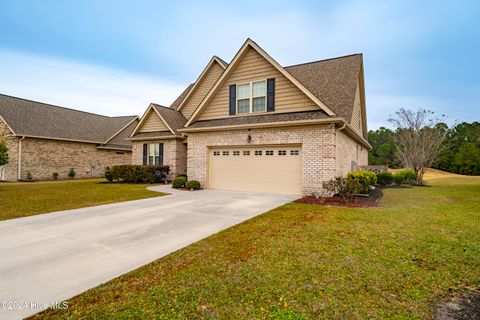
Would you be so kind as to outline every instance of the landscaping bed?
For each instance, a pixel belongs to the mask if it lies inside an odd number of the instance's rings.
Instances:
[[[379,207],[381,204],[381,199],[383,195],[381,188],[375,188],[366,196],[356,196],[352,199],[345,199],[339,196],[327,197],[323,197],[307,196],[300,199],[294,201],[295,203],[314,204],[328,206],[353,207],[351,208],[362,208]]]

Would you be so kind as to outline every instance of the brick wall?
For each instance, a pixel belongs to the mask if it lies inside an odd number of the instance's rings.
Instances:
[[[346,176],[352,169],[352,161],[354,161],[357,167],[358,166],[368,165],[368,151],[363,147],[344,133],[344,132],[337,130],[337,158],[336,175]]]
[[[244,146],[283,144],[301,144],[303,157],[302,192],[305,194],[310,194],[315,191],[319,191],[322,187],[323,182],[328,180],[335,176],[336,169],[336,131],[333,125],[317,125],[313,126],[275,128],[253,129],[249,132],[248,130],[236,130],[219,132],[189,133],[188,138],[188,153],[187,163],[189,179],[195,179],[200,181],[204,187],[206,182],[208,163],[208,147],[233,145]],[[248,133],[253,137],[250,145],[247,141]]]
[[[171,173],[168,178],[171,179],[177,174],[186,172],[186,164],[187,166],[186,155],[187,153],[186,146],[181,139],[169,139],[165,140],[154,140],[137,142],[133,142],[132,157],[132,164],[141,165],[143,164],[143,143],[164,143],[164,164],[170,166]]]
[[[52,179],[53,172],[58,172],[60,179],[67,178],[67,172],[73,167],[76,173],[76,178],[82,178],[99,177],[103,176],[105,166],[119,165],[131,163],[131,152],[120,152],[123,154],[119,154],[114,150],[105,150],[97,149],[95,144],[62,141],[41,139],[26,138],[22,143],[22,163],[21,178],[25,179],[29,171],[35,180]],[[92,165],[96,165],[93,170]]]

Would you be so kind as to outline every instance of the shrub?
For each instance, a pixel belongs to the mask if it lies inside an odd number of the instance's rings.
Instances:
[[[32,181],[33,178],[31,172],[29,171],[27,171],[26,178],[28,181]]]
[[[76,173],[74,169],[75,168],[70,168],[70,170],[69,170],[67,175],[69,176],[67,177],[74,178],[76,174]]]
[[[199,190],[201,187],[200,182],[196,180],[189,180],[186,184],[186,188],[188,189]]]
[[[172,187],[175,188],[182,188],[186,186],[187,181],[185,177],[176,177],[172,182]]]
[[[416,176],[414,171],[410,169],[403,169],[394,174],[393,178],[396,185],[407,184],[414,184],[416,180]]]
[[[381,186],[388,186],[392,184],[393,182],[393,176],[391,173],[387,172],[380,172],[376,174],[377,178],[377,184]]]
[[[59,175],[58,172],[53,172],[52,176],[53,180],[57,180]]]
[[[120,182],[131,183],[158,183],[163,181],[170,172],[170,166],[162,166],[158,165],[154,166],[142,165],[120,165],[105,168],[104,177],[110,182],[116,181]]]
[[[176,177],[176,178],[180,177],[184,177],[187,181],[188,179],[188,178],[187,174],[183,173],[179,173],[181,174],[177,174]]]
[[[371,186],[375,185],[376,181],[377,183],[377,178],[376,174],[370,171],[364,170],[360,170],[362,171],[357,171],[349,173],[347,177],[347,179],[353,180],[358,182],[360,186],[360,188],[359,192],[364,193],[368,193],[370,189]]]
[[[339,176],[334,178],[327,182],[323,182],[323,188],[330,193],[341,196],[348,203],[354,196],[354,194],[358,193],[361,187],[359,182],[356,180]]]

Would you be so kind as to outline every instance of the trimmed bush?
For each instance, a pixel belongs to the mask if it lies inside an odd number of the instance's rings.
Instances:
[[[74,178],[76,176],[76,172],[75,172],[74,168],[70,168],[70,170],[69,170],[67,175],[69,176],[67,177]]]
[[[188,189],[199,190],[201,187],[201,185],[199,181],[195,180],[189,180],[186,184],[186,188]]]
[[[346,179],[350,179],[358,182],[360,186],[360,188],[359,192],[362,193],[366,194],[369,192],[370,188],[371,187],[375,185],[377,181],[377,177],[376,174],[370,171],[364,170],[360,170],[362,171],[357,171],[349,173]]]
[[[58,172],[53,172],[52,176],[53,180],[57,180],[59,175]]]
[[[164,181],[170,170],[170,166],[164,166],[156,165],[158,166],[138,165],[122,165],[118,166],[114,166],[105,168],[104,175],[107,181],[111,182],[115,181],[129,183],[158,183]]]
[[[416,180],[416,176],[414,171],[410,169],[403,169],[394,174],[393,178],[396,185],[407,184],[412,185],[410,184],[414,184]]]
[[[27,171],[26,178],[28,181],[32,181],[33,179],[32,175],[30,171]]]
[[[183,173],[179,173],[181,174],[177,174],[176,177],[176,178],[180,177],[184,177],[187,181],[188,179],[188,178],[187,174]]]
[[[377,178],[377,184],[384,187],[384,186],[388,186],[392,184],[393,182],[393,176],[391,173],[387,172],[380,172],[376,174]]]
[[[176,177],[172,182],[172,188],[182,188],[186,186],[187,181],[185,177]]]
[[[323,188],[328,192],[334,195],[338,195],[342,197],[347,203],[352,199],[353,199],[355,194],[358,193],[361,187],[358,181],[340,176],[334,178],[327,182],[323,182]]]

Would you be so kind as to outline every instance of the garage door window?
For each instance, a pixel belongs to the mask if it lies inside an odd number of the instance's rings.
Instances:
[[[240,151],[233,151],[233,156],[239,156],[240,155]]]
[[[222,155],[223,153],[223,156],[229,156],[229,151],[223,151]]]
[[[286,150],[279,150],[278,153],[279,156],[285,156],[286,154]]]
[[[266,153],[267,156],[272,156],[274,154],[273,150],[267,150]]]
[[[299,154],[299,150],[290,150],[290,155],[293,156],[298,156]]]
[[[250,156],[250,151],[244,150],[243,152],[243,156]]]
[[[255,156],[262,156],[262,151],[260,150],[256,150],[255,152]]]
[[[215,156],[220,156],[220,152],[218,151],[214,151],[213,154]]]

